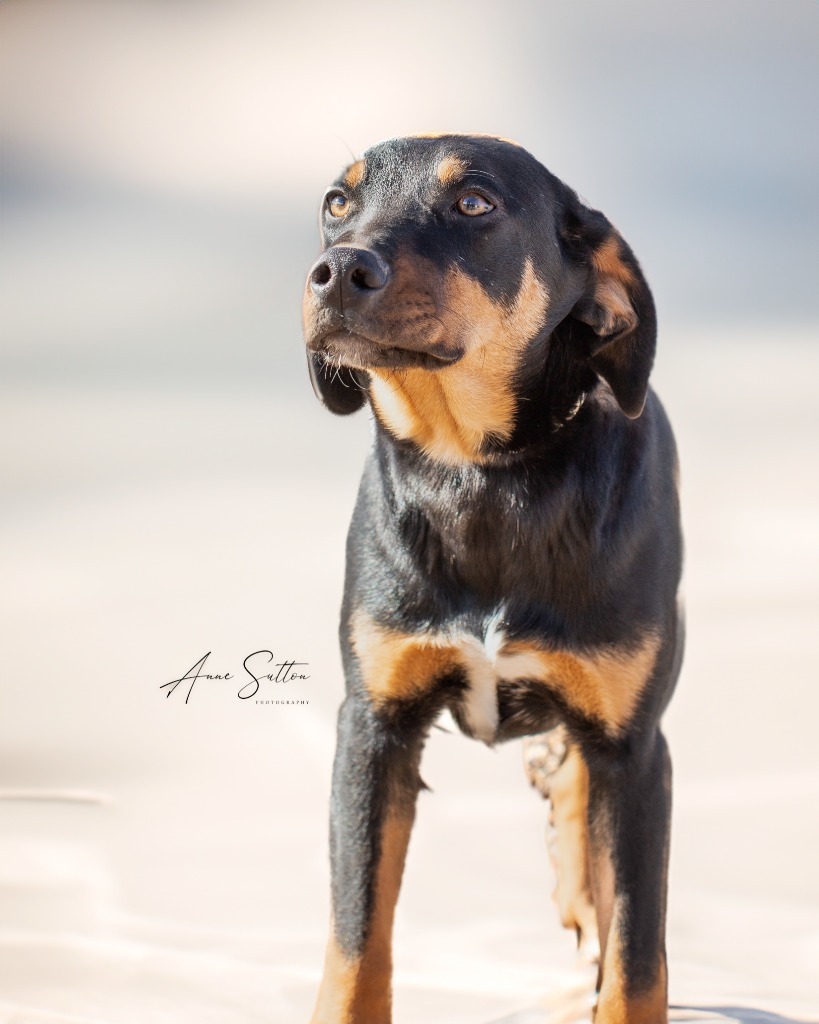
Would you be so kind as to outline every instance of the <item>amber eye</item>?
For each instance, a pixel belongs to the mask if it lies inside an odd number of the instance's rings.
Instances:
[[[328,210],[331,216],[338,218],[345,216],[349,208],[349,201],[343,193],[336,192],[329,195],[326,201]]]
[[[481,195],[477,193],[468,193],[460,198],[456,205],[458,210],[463,214],[469,216],[479,216],[490,212],[495,209],[494,205]]]

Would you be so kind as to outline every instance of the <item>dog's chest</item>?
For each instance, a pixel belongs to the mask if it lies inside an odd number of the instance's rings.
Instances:
[[[617,733],[628,723],[655,664],[660,641],[652,633],[627,646],[609,645],[595,649],[571,650],[540,641],[511,638],[505,629],[502,609],[489,619],[481,634],[454,629],[406,634],[379,625],[361,611],[352,617],[351,638],[358,661],[363,685],[377,704],[412,700],[423,696],[454,674],[466,682],[458,704],[458,715],[469,734],[491,744],[498,736],[503,710],[500,698],[510,684],[553,696],[565,707]]]
[[[553,606],[558,617],[562,617],[568,570],[577,575],[579,565],[586,566],[590,560],[584,544],[578,544],[551,512],[548,504],[531,497],[527,501],[515,487],[497,487],[493,493],[481,476],[473,473],[459,489],[444,481],[432,497],[424,493],[424,504],[409,504],[397,514],[388,513],[389,527],[386,533],[401,558],[389,564],[402,589],[412,598],[420,616],[440,622],[443,608],[448,604],[454,613],[463,612],[467,604],[478,604],[483,611],[502,608],[513,594],[516,605]],[[483,633],[491,650],[491,630]]]

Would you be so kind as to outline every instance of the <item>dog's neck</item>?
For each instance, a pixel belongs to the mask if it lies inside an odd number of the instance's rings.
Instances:
[[[379,421],[396,439],[413,442],[430,458],[448,465],[487,461],[487,442],[504,443],[514,431],[515,401],[503,380],[503,375],[484,372],[476,353],[455,365],[433,372],[423,369],[408,369],[396,371],[371,371],[370,400]]]
[[[574,420],[597,383],[596,375],[585,366],[565,357],[562,340],[553,335],[550,343],[542,342],[543,355],[522,380],[518,366],[487,360],[482,349],[470,353],[454,365],[433,372],[426,369],[370,370],[369,397],[378,422],[395,439],[412,442],[431,459],[446,465],[490,465],[518,459],[528,451],[548,447],[558,433]]]

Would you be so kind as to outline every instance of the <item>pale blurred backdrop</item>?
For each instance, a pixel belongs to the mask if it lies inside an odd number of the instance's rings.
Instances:
[[[819,6],[813,0],[409,2],[301,5],[247,0],[1,0],[0,5],[0,354],[2,401],[0,808],[0,1020],[9,1024],[240,1024],[307,1021],[319,973],[329,905],[326,823],[335,712],[343,690],[335,640],[346,526],[369,437],[368,413],[338,421],[317,406],[308,383],[298,317],[303,279],[318,250],[318,198],[341,167],[379,138],[425,130],[474,130],[514,137],[616,223],[643,263],[657,299],[661,330],[655,381],[679,434],[687,534],[688,658],[667,723],[677,773],[669,931],[671,994],[679,1019],[786,1022],[819,1020],[815,965],[819,962],[817,613],[819,609],[817,429]],[[423,770],[435,793],[423,795],[397,922],[396,1024],[483,1024],[530,1006],[533,1020],[571,1019],[566,1000],[589,976],[574,965],[572,937],[558,928],[543,837],[546,808],[524,784],[517,744],[494,751],[436,731]],[[235,681],[198,681],[189,702],[160,688],[212,651],[206,671],[240,673],[243,657],[262,648],[307,665],[308,680],[262,684],[261,697],[309,701],[290,705],[238,700]]]

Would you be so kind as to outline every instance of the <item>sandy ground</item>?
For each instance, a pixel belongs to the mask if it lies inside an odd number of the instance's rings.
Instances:
[[[342,689],[335,637],[344,533],[369,432],[366,417],[337,422],[305,399],[215,389],[184,394],[133,388],[16,386],[1,395],[7,421],[2,514],[3,697],[0,724],[0,1020],[9,1024],[246,1024],[307,1021],[318,979],[328,911],[326,818],[335,713]],[[815,466],[817,347],[809,337],[785,346],[779,338],[666,338],[657,378],[681,440],[688,540],[689,652],[679,691],[667,717],[676,781],[669,934],[674,1019],[788,1023],[819,1020],[819,880],[816,873],[819,782],[815,631],[819,601],[819,477]],[[589,975],[574,963],[573,939],[557,925],[543,836],[546,808],[524,782],[519,744],[491,751],[452,733],[434,733],[423,770],[434,792],[422,797],[396,928],[396,1021],[471,1024],[587,1020]],[[208,652],[210,672],[239,674],[245,656],[262,648],[307,665],[308,680],[263,685],[264,698],[308,701],[289,705],[237,700],[235,680],[199,681],[189,701],[160,689]]]

